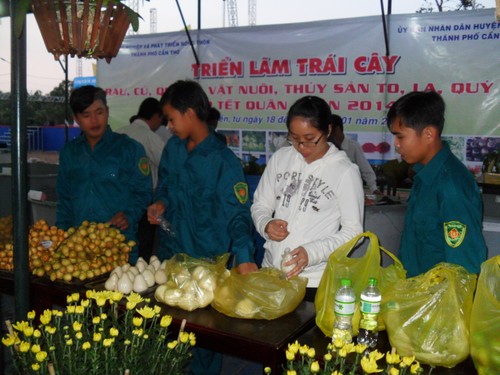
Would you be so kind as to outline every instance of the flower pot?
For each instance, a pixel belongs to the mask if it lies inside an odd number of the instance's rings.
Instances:
[[[49,52],[53,54],[57,61],[61,55],[68,55],[81,57],[104,58],[109,63],[112,57],[116,57],[131,21],[126,6],[117,0],[32,0],[32,8],[46,47]]]

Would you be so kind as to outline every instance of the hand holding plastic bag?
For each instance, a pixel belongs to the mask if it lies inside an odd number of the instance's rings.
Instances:
[[[262,319],[271,320],[282,316],[295,310],[303,299],[305,294],[307,283],[307,279],[302,277],[295,277],[289,280],[285,279],[280,270],[272,268],[262,268],[257,272],[244,275],[239,274],[236,270],[232,270],[230,276],[224,280],[215,292],[215,296],[212,305],[216,310],[231,317],[249,319]]]
[[[424,274],[398,282],[386,290],[382,301],[381,314],[385,323],[391,345],[403,356],[415,356],[418,361],[434,366],[453,367],[468,357],[469,353],[469,326],[473,295],[476,282],[476,275],[468,273],[464,268],[458,265],[446,263],[440,263]]]

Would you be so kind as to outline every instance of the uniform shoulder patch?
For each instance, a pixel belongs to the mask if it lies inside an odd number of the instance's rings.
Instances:
[[[147,176],[150,174],[150,170],[149,159],[146,157],[141,157],[139,160],[138,165],[139,169],[143,175]]]
[[[458,221],[450,221],[443,224],[444,231],[444,235],[446,242],[450,247],[455,248],[459,247],[462,244],[466,234],[466,225]]]
[[[249,197],[248,190],[248,185],[243,182],[239,182],[234,185],[233,189],[236,196],[238,200],[241,204],[245,204],[248,200],[248,195]]]

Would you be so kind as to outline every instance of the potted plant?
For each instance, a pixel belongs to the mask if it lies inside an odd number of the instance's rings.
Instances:
[[[62,55],[96,58],[105,58],[107,62],[116,56],[129,26],[132,25],[134,31],[138,31],[140,15],[119,0],[20,0],[16,14],[17,21],[16,34],[20,36],[23,26],[23,21],[27,12],[32,9],[34,15],[46,46],[47,50],[53,54],[56,60]]]

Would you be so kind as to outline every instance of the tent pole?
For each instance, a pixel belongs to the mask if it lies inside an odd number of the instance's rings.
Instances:
[[[184,18],[183,13],[179,4],[178,0],[176,0],[176,2],[184,27],[186,33],[191,47],[193,53],[195,58],[196,64],[199,65],[200,63],[198,57],[198,56],[194,47],[190,33],[190,32],[187,26]]]
[[[383,0],[380,0],[381,12],[383,27],[384,34],[384,38],[386,50],[386,56],[388,56],[390,54],[389,45],[387,28],[386,19],[385,13]]]
[[[26,17],[21,20],[14,16],[18,13],[19,2],[10,0],[11,26],[11,109],[13,118],[11,140],[12,187],[13,231],[14,259],[14,280],[15,314],[16,320],[24,320],[29,309],[30,295],[30,285],[28,239],[27,183],[27,146],[26,113],[27,90],[26,85]],[[18,22],[23,22],[23,29],[19,36],[16,36],[16,27]]]

